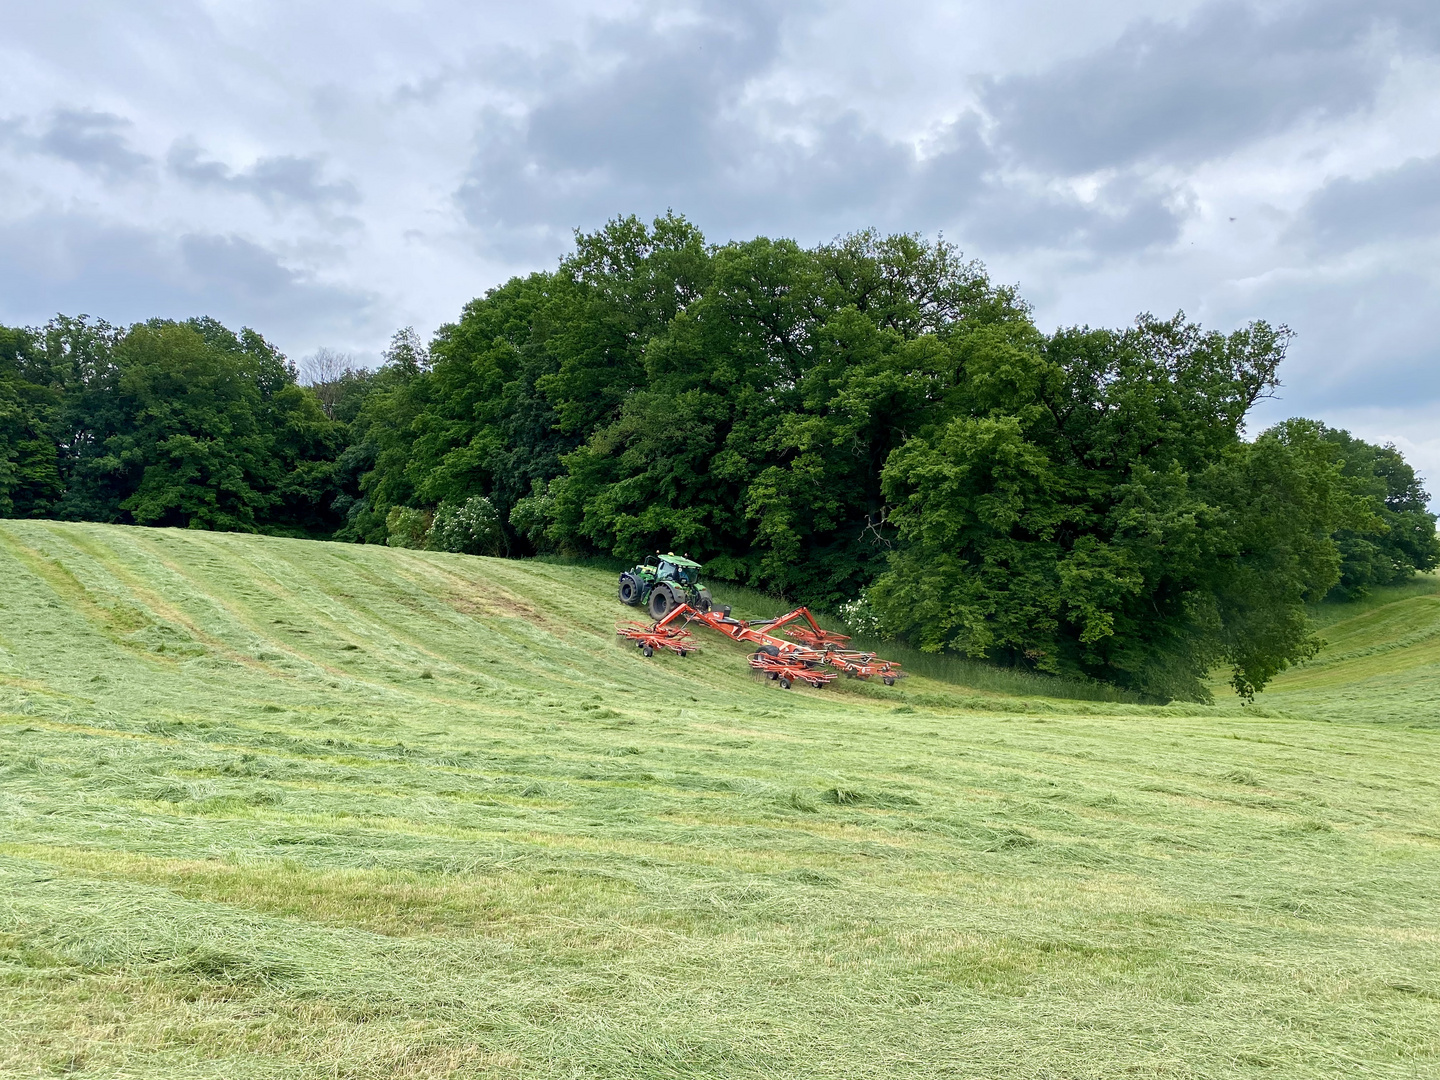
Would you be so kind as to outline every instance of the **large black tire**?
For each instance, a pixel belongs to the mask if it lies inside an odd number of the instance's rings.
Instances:
[[[622,603],[633,606],[639,603],[643,594],[643,590],[640,583],[634,576],[627,572],[620,574],[618,585],[618,598]]]
[[[658,623],[677,606],[676,598],[670,586],[663,583],[657,585],[652,589],[649,600],[648,610],[653,620]]]
[[[696,606],[701,613],[707,613],[712,610],[713,603],[711,595],[708,589],[701,589],[698,593],[698,597]]]
[[[620,602],[632,606],[638,605],[641,601],[643,590],[641,585],[634,575],[628,572],[620,573],[618,594]]]

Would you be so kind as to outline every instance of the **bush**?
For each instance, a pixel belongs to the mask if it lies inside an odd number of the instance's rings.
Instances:
[[[868,598],[863,596],[858,599],[839,605],[838,614],[852,635],[886,641],[890,637],[883,632],[879,616],[870,605]]]
[[[435,513],[426,541],[426,545],[429,549],[476,555],[495,555],[503,553],[505,546],[504,536],[498,512],[488,498],[476,495],[471,497],[461,504],[442,503]]]
[[[404,506],[396,506],[391,509],[386,517],[387,537],[386,544],[392,547],[415,548],[423,548],[432,522],[432,513]]]
[[[509,520],[513,529],[530,543],[537,552],[546,552],[553,548],[546,533],[554,514],[554,499],[540,480],[535,480],[532,485],[532,495],[518,500],[511,512]]]

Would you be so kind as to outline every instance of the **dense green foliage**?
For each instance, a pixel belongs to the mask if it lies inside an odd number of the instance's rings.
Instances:
[[[892,454],[883,476],[902,543],[870,595],[883,622],[931,647],[952,646],[974,655],[1019,654],[1043,670],[1088,673],[1163,697],[1204,698],[1207,673],[1220,662],[1231,666],[1235,690],[1248,697],[1288,663],[1314,653],[1303,602],[1320,598],[1336,580],[1339,559],[1332,532],[1373,528],[1373,513],[1347,484],[1333,450],[1312,422],[1289,421],[1248,444],[1239,439],[1239,423],[1257,395],[1273,384],[1282,339],[1262,324],[1232,335],[1205,334],[1178,321],[1141,320],[1133,332],[1064,332],[1049,340],[982,340],[970,351],[957,382],[955,416]]]
[[[709,575],[832,609],[843,604],[866,626],[920,645],[1167,697],[1207,698],[1208,672],[1223,664],[1243,697],[1318,648],[1304,607],[1335,589],[1350,597],[1437,565],[1440,549],[1426,495],[1398,452],[1298,419],[1246,441],[1248,410],[1276,386],[1289,332],[1260,322],[1225,336],[1185,320],[1142,317],[1129,329],[1039,331],[1023,301],[945,243],[865,232],[812,248],[764,238],[713,246],[685,219],[668,214],[648,226],[631,217],[582,236],[556,270],[515,279],[474,301],[427,346],[408,330],[396,335],[379,372],[343,371],[307,389],[260,335],[207,321],[142,323],[123,332],[79,319],[0,335],[0,513],[316,535],[470,553],[611,555],[631,562],[656,549],[682,549],[706,564]]]
[[[1346,528],[1335,535],[1342,559],[1337,595],[1352,599],[1363,595],[1374,586],[1398,584],[1411,578],[1417,571],[1428,571],[1440,564],[1440,540],[1436,533],[1435,516],[1428,511],[1428,498],[1413,470],[1393,446],[1376,446],[1353,437],[1349,432],[1321,427],[1322,438],[1338,447],[1345,477],[1350,478],[1380,519],[1381,529],[1359,532]]]
[[[180,323],[156,319],[121,331],[102,322],[60,317],[41,330],[0,330],[0,500],[5,514],[323,536],[335,530],[335,459],[344,444],[343,427],[325,416],[313,392],[297,385],[295,370],[258,334],[248,328],[237,335],[209,318]]]
[[[49,512],[63,494],[56,432],[59,395],[48,375],[48,366],[34,335],[24,330],[0,327],[0,517],[39,517]]]

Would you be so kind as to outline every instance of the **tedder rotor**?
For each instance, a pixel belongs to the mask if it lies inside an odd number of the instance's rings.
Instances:
[[[737,641],[756,646],[748,659],[752,672],[759,678],[776,682],[786,690],[798,681],[820,689],[842,674],[859,679],[880,678],[887,687],[905,675],[898,664],[878,658],[874,653],[846,650],[850,637],[822,629],[805,606],[774,619],[743,621],[731,617],[729,606],[711,607],[706,589],[701,606],[682,601],[666,605],[654,623],[646,625],[635,622],[617,625],[616,634],[621,644],[633,644],[648,657],[659,651],[671,651],[682,657],[699,650],[689,626],[698,623]],[[627,574],[622,576],[622,600],[625,590]],[[692,562],[685,569],[697,568]]]

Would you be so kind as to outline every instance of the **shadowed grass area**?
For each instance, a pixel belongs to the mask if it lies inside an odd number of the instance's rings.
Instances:
[[[993,694],[1074,700],[1140,703],[1139,696],[1099,682],[1065,678],[1002,667],[965,658],[951,653],[937,654],[927,653],[902,643],[856,635],[850,644],[852,648],[876,652],[891,660],[901,663],[906,671],[938,682]],[[795,603],[728,582],[710,586],[716,603],[730,604],[739,618],[774,618],[793,610]],[[844,630],[844,623],[832,613],[816,612],[816,617],[827,628]]]
[[[741,647],[717,638],[699,656],[646,659],[614,644],[613,574],[596,568],[208,533],[3,521],[0,547],[0,1074],[163,1077],[738,1076],[1050,1077],[1423,1076],[1440,1071],[1440,760],[1424,592],[1358,608],[1325,629],[1332,652],[1281,679],[1260,706],[1172,707],[1006,695],[999,686],[917,676],[892,689],[850,682],[787,693],[748,678]]]

